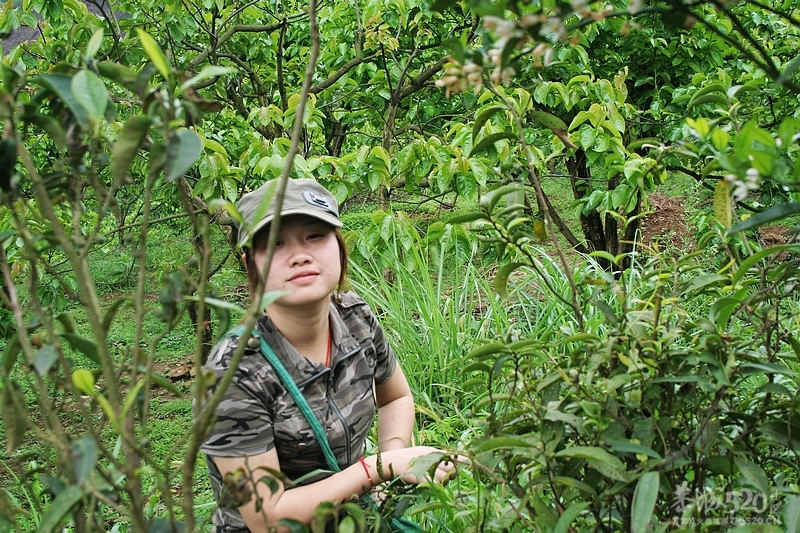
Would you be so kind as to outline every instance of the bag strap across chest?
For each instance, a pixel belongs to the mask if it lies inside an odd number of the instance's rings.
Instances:
[[[325,431],[292,377],[270,345],[255,327],[250,334],[259,340],[261,354],[273,369],[307,420],[322,450],[329,468],[335,472],[341,471],[337,460],[330,447]],[[244,332],[244,326],[239,326],[230,332],[228,336],[241,336]]]

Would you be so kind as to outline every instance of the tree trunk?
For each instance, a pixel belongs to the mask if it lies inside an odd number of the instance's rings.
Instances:
[[[580,149],[566,161],[574,198],[580,200],[592,193],[591,182],[591,175],[586,163],[586,157],[584,151]],[[581,214],[580,221],[583,232],[586,238],[589,251],[608,250],[608,246],[601,216],[597,211],[593,211],[587,215]],[[598,261],[603,269],[609,269],[610,263],[606,260],[599,257]]]
[[[605,236],[608,252],[615,256],[621,252],[620,247],[619,236],[618,219],[611,214],[605,214]],[[610,179],[607,186],[607,190],[611,191],[619,185],[619,176],[615,176]]]
[[[626,254],[623,260],[622,265],[623,269],[629,268],[631,263],[630,252],[632,252],[637,238],[641,219],[637,216],[641,213],[642,197],[641,191],[637,196],[635,207],[627,216],[631,219],[625,229],[619,252]]]

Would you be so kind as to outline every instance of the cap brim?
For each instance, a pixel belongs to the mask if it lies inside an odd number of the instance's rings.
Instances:
[[[310,212],[304,209],[295,209],[286,211],[281,214],[281,218],[294,215],[303,215],[315,218],[337,228],[342,227],[342,222],[336,217],[326,213]],[[238,246],[241,248],[256,234],[272,222],[274,215],[270,215],[263,219],[248,232],[239,236]]]

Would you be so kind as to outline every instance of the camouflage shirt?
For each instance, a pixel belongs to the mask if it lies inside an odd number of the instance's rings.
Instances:
[[[391,377],[396,367],[395,355],[375,317],[365,302],[352,292],[345,292],[330,301],[330,320],[332,336],[330,368],[301,356],[265,314],[256,326],[284,364],[325,430],[330,446],[342,469],[356,462],[364,452],[365,441],[375,417],[376,407],[373,383],[381,384]],[[235,457],[258,455],[276,447],[282,471],[289,479],[297,479],[318,469],[328,470],[324,455],[307,421],[294,401],[260,351],[257,343],[249,343],[238,369],[215,413],[215,422],[201,448],[209,457],[209,471],[216,498],[220,501],[221,477],[212,456]],[[211,352],[205,368],[222,377],[241,337],[225,337]],[[219,505],[213,518],[218,532],[248,532],[238,509]]]

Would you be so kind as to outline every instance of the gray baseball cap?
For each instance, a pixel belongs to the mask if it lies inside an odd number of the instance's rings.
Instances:
[[[288,179],[281,209],[281,217],[292,215],[306,215],[318,219],[335,227],[341,227],[342,223],[339,219],[338,203],[332,194],[313,179]],[[267,182],[255,190],[242,196],[237,205],[237,209],[243,220],[243,224],[237,224],[239,232],[238,246],[241,247],[248,243],[256,233],[268,225],[275,217],[275,198],[279,180],[275,179]]]

